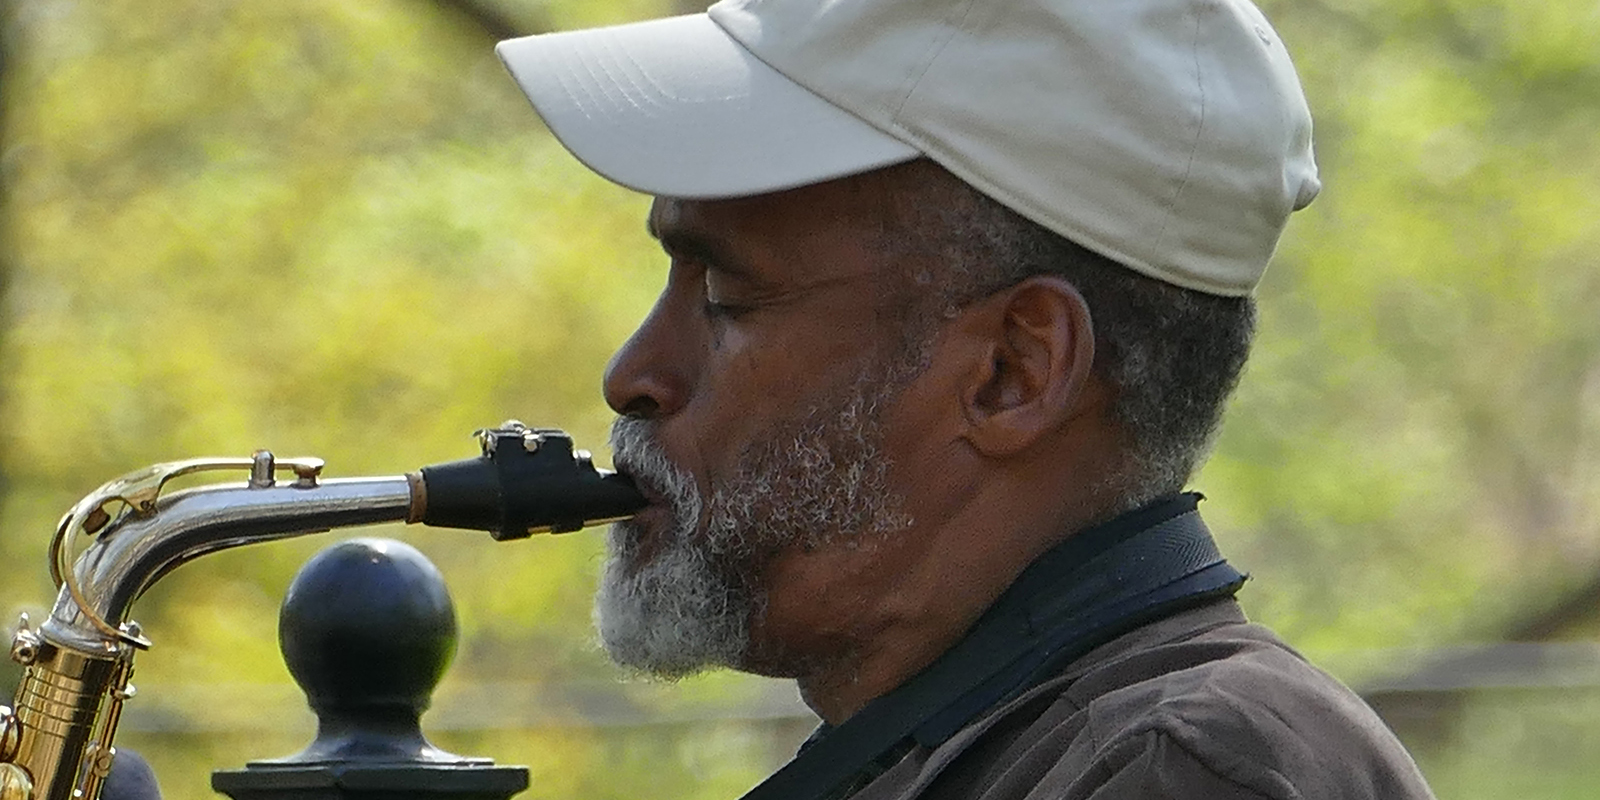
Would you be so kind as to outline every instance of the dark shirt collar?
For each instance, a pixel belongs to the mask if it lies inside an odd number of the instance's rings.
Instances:
[[[1025,691],[1097,646],[1150,621],[1238,589],[1245,579],[1222,558],[1197,512],[1199,494],[1170,496],[1070,536],[1027,567],[957,644],[904,684],[876,699],[838,727],[822,726],[807,742],[796,759],[746,795],[745,800],[812,800],[833,796],[883,771],[912,745],[936,746],[987,710]]]

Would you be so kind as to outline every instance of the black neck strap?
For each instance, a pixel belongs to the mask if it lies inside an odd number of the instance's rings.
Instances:
[[[744,796],[744,800],[823,800],[888,767],[887,760],[905,752],[911,743],[935,747],[988,709],[1025,691],[1097,646],[1154,619],[1215,597],[1234,594],[1246,578],[1223,559],[1197,511],[1199,495],[1187,494],[1169,498],[1074,535],[1033,563],[981,618],[961,641],[908,682],[876,699],[844,723],[811,740],[792,761]]]

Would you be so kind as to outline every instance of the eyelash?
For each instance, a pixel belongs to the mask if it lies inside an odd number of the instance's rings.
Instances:
[[[703,304],[703,312],[707,318],[715,320],[730,320],[735,319],[746,312],[748,308],[741,306],[725,304],[707,300]]]

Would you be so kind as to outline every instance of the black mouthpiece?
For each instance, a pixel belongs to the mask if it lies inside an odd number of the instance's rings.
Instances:
[[[574,452],[571,437],[558,429],[532,429],[513,420],[497,428],[477,432],[484,452],[480,457],[423,467],[420,474],[426,495],[420,521],[429,526],[486,530],[497,540],[519,539],[541,531],[560,533],[630,516],[645,507],[646,501],[627,477],[593,467],[588,452]]]

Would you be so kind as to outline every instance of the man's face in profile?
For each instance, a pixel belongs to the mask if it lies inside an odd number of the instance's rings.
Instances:
[[[607,401],[622,414],[612,433],[617,465],[636,478],[653,502],[642,514],[613,528],[597,609],[602,641],[618,663],[663,675],[680,675],[708,665],[730,665],[772,673],[787,673],[806,656],[787,628],[826,630],[818,621],[834,614],[830,570],[788,569],[779,563],[832,550],[865,548],[910,524],[905,504],[890,485],[892,411],[918,360],[884,324],[900,286],[887,278],[877,237],[882,200],[857,178],[782,193],[725,201],[657,200],[649,226],[672,260],[666,286],[650,315],[612,361],[606,379]]]

